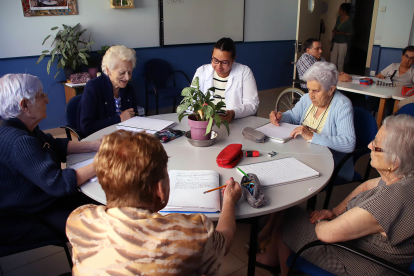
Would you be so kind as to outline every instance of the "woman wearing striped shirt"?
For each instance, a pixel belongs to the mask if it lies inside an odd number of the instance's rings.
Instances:
[[[235,62],[236,54],[236,46],[231,38],[221,38],[215,45],[213,49],[211,63],[202,66],[198,68],[194,76],[199,78],[200,90],[206,93],[207,89],[211,87],[215,88],[214,97],[216,101],[224,101],[227,109],[226,114],[220,117],[230,122],[233,119],[242,118],[256,114],[259,103],[258,93],[255,79],[251,70],[249,67]]]

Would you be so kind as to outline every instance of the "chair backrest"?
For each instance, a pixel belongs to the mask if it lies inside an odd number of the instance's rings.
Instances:
[[[356,138],[356,149],[367,148],[368,144],[374,139],[376,134],[378,130],[377,124],[375,119],[371,113],[365,109],[358,107],[354,107],[354,122]],[[354,156],[355,161],[364,154],[361,154],[361,156]]]
[[[65,111],[67,124],[68,126],[74,129],[77,129],[78,114],[78,110],[80,102],[82,98],[82,94],[81,94],[79,95],[78,95],[69,100],[69,102],[67,103]]]
[[[155,88],[164,88],[166,85],[167,79],[171,76],[173,72],[171,66],[167,61],[160,59],[150,59],[152,60],[148,60],[145,64],[145,73],[150,76],[152,80],[154,83]]]
[[[410,103],[405,105],[400,109],[398,111],[396,114],[398,115],[401,114],[406,114],[412,116],[414,116],[414,103]]]

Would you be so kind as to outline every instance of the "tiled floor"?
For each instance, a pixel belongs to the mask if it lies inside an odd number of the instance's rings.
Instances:
[[[19,276],[23,275],[44,276],[55,276],[70,271],[66,256],[62,248],[54,246],[49,246],[2,258],[0,258],[0,276]],[[243,275],[247,275],[247,264],[248,260],[246,244],[249,240],[250,230],[250,225],[238,223],[235,241],[229,253],[224,259],[223,264],[218,276],[225,276],[230,275],[234,276]],[[257,116],[267,118],[271,110],[274,110],[276,100],[283,88],[259,92],[260,104]],[[332,197],[330,203],[330,208],[332,208],[341,202],[357,185],[358,184],[350,184],[337,187],[333,190]],[[60,129],[55,129],[48,132],[57,137],[65,137],[64,132]],[[325,196],[322,192],[318,197],[317,208],[321,208]],[[271,275],[270,272],[263,269],[257,268],[256,275]],[[357,171],[363,167],[363,161],[356,164]],[[371,172],[374,178],[376,172]],[[306,201],[300,205],[306,206]],[[367,162],[368,158],[364,161]]]

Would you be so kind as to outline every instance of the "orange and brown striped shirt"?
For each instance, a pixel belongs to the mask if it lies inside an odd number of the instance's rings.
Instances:
[[[113,208],[107,209],[106,206],[86,205],[75,209],[67,220],[66,232],[69,240],[73,247],[73,275],[202,275],[213,275],[217,272],[221,265],[225,250],[225,240],[223,235],[215,230],[212,222],[202,214],[185,215],[181,214],[174,214],[162,215],[158,213],[152,213],[147,210],[135,208]]]

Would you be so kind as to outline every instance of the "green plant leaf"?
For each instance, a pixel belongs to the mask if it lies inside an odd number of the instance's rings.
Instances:
[[[73,60],[72,65],[71,64],[72,69],[74,69],[75,71],[76,67],[76,60]]]
[[[221,101],[217,103],[216,106],[216,111],[220,110],[224,105],[225,107],[225,102]]]
[[[43,53],[49,53],[49,50],[45,50],[43,51],[41,52]]]
[[[199,112],[197,111],[201,109],[201,107],[202,106],[197,103],[193,105],[193,112],[196,114]]]
[[[51,31],[58,29],[58,27],[56,26],[50,29],[53,30]]]
[[[224,124],[227,130],[229,136],[230,132],[229,125],[229,122],[228,121],[224,119],[225,120],[220,121],[223,123],[221,124]]]
[[[214,120],[215,118],[215,123],[218,128],[220,128],[221,123],[221,119],[219,115],[220,114],[215,113],[215,117]]]
[[[59,70],[55,75],[54,77],[55,79],[60,72]]]
[[[50,67],[52,63],[52,60],[50,59],[47,64],[47,73],[50,74]]]
[[[210,91],[215,92],[216,88],[214,87],[209,87],[211,88],[207,89],[207,91]]]
[[[192,93],[195,89],[191,87],[187,87],[183,89],[181,93],[181,96],[185,96],[184,97],[192,94]]]
[[[51,35],[48,35],[44,40],[42,43],[43,46],[44,44],[49,37],[51,37]]]
[[[207,91],[205,99],[207,100],[211,98],[211,95],[209,91]]]
[[[197,87],[198,90],[199,88],[199,78],[197,77],[195,78],[194,79],[191,84],[191,86],[193,86]]]
[[[179,114],[179,117],[178,118],[180,123],[183,117],[191,115],[192,114]]]
[[[211,130],[213,122],[213,118],[211,116],[209,119],[209,122],[207,126],[205,135],[206,135],[211,132]]]
[[[46,54],[42,54],[39,58],[36,63],[38,65],[42,59],[46,56]]]
[[[207,105],[204,105],[203,108],[204,115],[206,119],[212,118],[213,114],[214,114],[214,110],[211,106]]]
[[[192,103],[187,102],[187,103],[182,104],[177,107],[177,113],[180,114],[184,113],[190,105]]]

